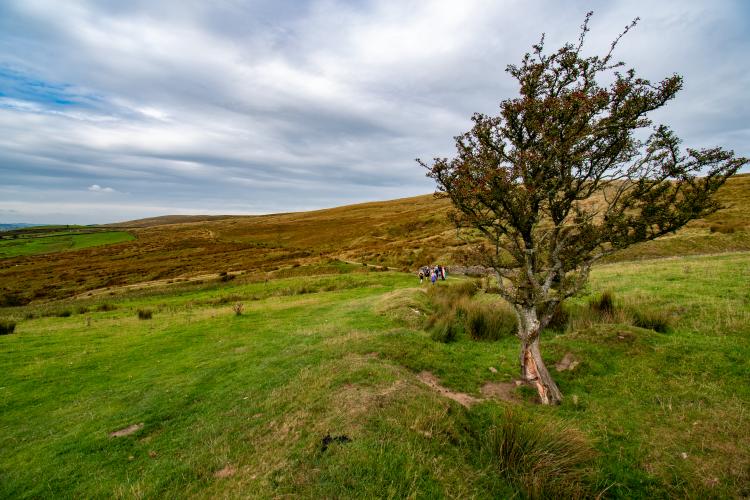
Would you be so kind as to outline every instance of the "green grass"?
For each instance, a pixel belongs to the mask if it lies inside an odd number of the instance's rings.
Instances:
[[[415,374],[428,369],[448,388],[478,396],[484,382],[509,382],[517,377],[517,339],[477,342],[464,335],[449,344],[434,341],[421,325],[431,306],[413,276],[390,272],[350,273],[286,278],[254,283],[208,283],[106,297],[111,310],[99,311],[103,299],[0,309],[0,319],[17,322],[15,332],[0,338],[0,497],[276,497],[505,498],[534,491],[628,498],[675,497],[736,497],[750,494],[750,413],[750,341],[750,253],[605,265],[592,273],[590,294],[576,299],[570,307],[583,307],[607,289],[620,301],[668,310],[674,317],[668,334],[617,323],[598,324],[543,336],[542,351],[566,398],[560,407],[539,407],[525,387],[516,391],[517,402],[486,401],[468,410],[420,383]],[[564,470],[575,482],[536,483],[535,470]],[[505,442],[534,454],[536,462],[508,463]],[[569,352],[581,362],[574,370],[557,373],[552,366]],[[56,308],[77,311],[82,306],[90,311],[65,317],[43,316]],[[583,446],[581,464],[566,458],[571,442]],[[110,437],[111,432],[139,423],[144,426],[130,436]],[[323,452],[324,436],[346,436],[350,442],[334,442]],[[153,311],[152,320],[138,320],[137,310]],[[519,425],[507,426],[508,407]],[[237,302],[244,305],[241,316],[231,310]],[[558,440],[553,434],[557,428],[566,430]],[[515,431],[523,441],[507,441]],[[558,458],[547,460],[546,450]]]
[[[0,258],[6,258],[31,255],[52,253],[113,244],[135,240],[134,236],[124,231],[108,231],[104,232],[83,233],[71,232],[59,232],[48,234],[34,234],[24,235],[14,239],[6,239],[0,240]]]

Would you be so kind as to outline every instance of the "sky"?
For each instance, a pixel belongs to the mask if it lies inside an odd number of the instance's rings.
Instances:
[[[576,39],[586,11],[594,10],[585,53],[604,53],[615,36],[638,15],[642,21],[620,43],[615,56],[653,82],[678,72],[685,78],[684,91],[651,118],[672,127],[687,147],[724,147],[750,157],[750,29],[750,3],[744,1],[546,0],[379,1],[189,0],[0,0],[0,222],[63,223],[103,223],[169,214],[257,214],[307,210],[431,193],[435,186],[414,159],[453,155],[453,137],[469,129],[473,112],[496,114],[500,101],[517,95],[517,83],[504,71],[507,64],[517,63],[544,31],[549,49]]]

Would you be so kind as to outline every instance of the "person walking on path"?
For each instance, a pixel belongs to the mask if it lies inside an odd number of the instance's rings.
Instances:
[[[433,271],[431,275],[431,284],[434,286],[437,280],[437,275],[435,271]]]

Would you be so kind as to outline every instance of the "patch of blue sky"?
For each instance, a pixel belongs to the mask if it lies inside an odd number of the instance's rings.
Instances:
[[[72,107],[88,109],[100,108],[102,102],[101,98],[93,94],[82,93],[73,85],[65,83],[48,82],[0,64],[0,98],[34,104],[43,108],[65,108]],[[0,107],[3,107],[2,101],[0,101]]]

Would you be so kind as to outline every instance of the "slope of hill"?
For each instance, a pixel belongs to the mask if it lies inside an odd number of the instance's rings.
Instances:
[[[408,270],[430,263],[457,263],[461,261],[465,242],[458,239],[446,216],[450,208],[448,201],[425,195],[385,202],[367,203],[309,212],[251,216],[166,216],[119,224],[128,227],[137,240],[131,242],[64,253],[5,259],[0,260],[0,293],[25,300],[40,300],[65,297],[86,291],[155,280],[168,280],[229,271],[242,271],[252,278],[263,278],[269,273],[305,266],[325,266],[332,258]],[[676,234],[628,249],[612,257],[610,261],[746,250],[750,249],[750,220],[746,216],[750,211],[750,174],[733,177],[718,193],[718,198],[726,207],[704,220],[695,221]]]
[[[573,300],[569,328],[543,336],[543,352],[565,397],[559,408],[536,405],[533,388],[516,385],[518,340],[508,331],[495,341],[478,341],[461,332],[450,344],[435,340],[422,324],[434,311],[429,298],[464,287],[459,279],[419,288],[413,276],[394,272],[367,272],[360,266],[342,265],[342,275],[300,277],[253,283],[205,283],[0,310],[0,323],[16,322],[14,333],[0,336],[0,450],[0,498],[609,498],[746,498],[750,490],[750,384],[750,312],[750,251],[713,257],[698,256],[641,263],[618,263],[595,268],[591,278],[592,296]],[[592,317],[585,305],[604,290],[613,292],[616,305],[669,320],[670,330],[662,333],[630,323],[626,317]],[[480,293],[473,300],[493,299]],[[244,303],[241,315],[232,308]]]

